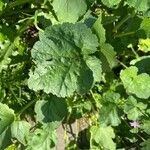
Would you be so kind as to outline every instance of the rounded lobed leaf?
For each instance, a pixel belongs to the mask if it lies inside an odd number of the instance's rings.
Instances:
[[[121,79],[125,88],[129,93],[134,94],[138,97],[140,98],[147,99],[149,96],[150,98],[150,76],[146,73],[144,73],[138,74],[138,68],[134,66],[132,66],[126,69],[121,71],[120,76]]]
[[[74,91],[80,94],[83,94],[90,90],[94,82],[100,81],[101,77],[101,64],[100,60],[92,55],[97,51],[98,41],[96,36],[92,34],[91,30],[84,25],[80,23],[74,24],[69,23],[65,23],[61,25],[57,25],[50,27],[48,27],[45,32],[40,34],[40,41],[36,42],[31,52],[33,58],[36,65],[35,69],[30,71],[30,77],[28,81],[28,87],[36,91],[39,90],[43,90],[47,93],[51,93],[60,97],[64,97],[73,95]]]

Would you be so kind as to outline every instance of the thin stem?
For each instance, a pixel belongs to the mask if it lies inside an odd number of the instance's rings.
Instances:
[[[126,69],[127,68],[128,68],[124,63],[118,60],[118,61],[120,64],[121,65]]]
[[[132,17],[132,16],[133,15],[129,14],[123,18],[113,29],[112,32],[117,32],[117,31],[128,19]]]
[[[41,29],[38,25],[38,19],[37,21],[39,11],[35,11],[34,20],[34,24],[37,29],[38,30],[42,32],[43,32],[45,31]]]
[[[115,33],[114,38],[118,38],[131,35],[135,34],[135,32],[128,32],[124,33],[116,34]]]
[[[139,58],[139,56],[136,52],[132,46],[131,49],[134,54],[136,58]]]

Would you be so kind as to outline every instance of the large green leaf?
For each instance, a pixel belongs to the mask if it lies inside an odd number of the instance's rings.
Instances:
[[[46,123],[57,122],[61,122],[66,115],[67,113],[67,105],[65,99],[59,98],[58,98],[55,96],[50,96],[52,97],[47,97],[47,99],[39,101],[38,100],[35,106],[36,117],[37,121],[38,121],[45,124]]]
[[[26,145],[26,139],[29,134],[29,131],[31,127],[29,123],[25,121],[16,121],[12,123],[11,128],[11,133],[13,138],[15,138],[20,142],[25,145]]]
[[[52,5],[55,12],[59,21],[62,22],[73,22],[73,23],[77,21],[79,18],[80,17],[85,14],[87,7],[87,5],[86,0],[53,0],[53,1]]]
[[[138,97],[140,98],[147,99],[150,95],[150,76],[146,73],[144,73],[138,74],[138,68],[134,66],[130,66],[132,67],[126,68],[126,69],[121,71],[120,76],[120,77],[122,81],[124,86],[128,93],[134,94]]]
[[[96,142],[100,147],[101,150],[101,148],[103,149],[114,150],[116,149],[116,145],[113,141],[112,139],[115,138],[115,135],[112,127],[108,126],[109,127],[104,127],[92,126],[90,130],[91,136],[92,141]]]
[[[83,94],[90,90],[93,85],[94,81],[100,81],[101,77],[101,61],[92,55],[97,51],[96,47],[98,46],[98,42],[96,36],[92,34],[91,30],[87,28],[84,24],[79,23],[75,24],[65,23],[61,25],[57,25],[50,27],[48,27],[44,33],[40,35],[40,41],[36,42],[36,43],[31,51],[32,52],[32,56],[36,65],[35,70],[30,72],[30,77],[28,81],[28,87],[36,91],[39,90],[43,90],[47,93],[51,93],[60,97],[71,96],[75,92],[80,93],[78,94]]]
[[[5,104],[0,103],[0,133],[1,135],[3,131],[13,123],[15,117],[14,113],[15,112],[11,109]]]

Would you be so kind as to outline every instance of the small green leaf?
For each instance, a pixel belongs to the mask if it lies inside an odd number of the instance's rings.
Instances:
[[[67,105],[65,99],[59,98],[55,96],[50,96],[52,97],[47,97],[47,99],[39,101],[38,100],[35,106],[36,119],[41,123],[45,124],[46,123],[57,122],[61,122],[63,120],[67,113]]]
[[[110,104],[112,103],[108,104],[102,105],[102,108],[100,110],[100,114],[99,118],[100,124],[110,125],[115,126],[117,126],[121,123],[120,118],[118,112],[117,106],[114,104]]]
[[[150,39],[148,38],[146,39],[139,39],[139,45],[138,43],[139,50],[140,50],[146,53],[150,51]]]
[[[150,138],[148,139],[139,145],[143,146],[142,147],[141,150],[149,150],[150,148]]]
[[[92,126],[90,130],[91,136],[92,141],[96,142],[100,147],[100,148],[105,149],[114,150],[116,149],[116,145],[113,141],[112,139],[115,138],[115,135],[112,127],[108,126],[109,127],[104,127]]]
[[[130,7],[134,7],[137,11],[141,11],[146,12],[149,8],[149,0],[127,0],[126,2]]]
[[[107,92],[103,94],[102,101],[102,106],[100,110],[100,113],[99,118],[100,124],[103,124],[109,126],[107,125],[117,126],[121,123],[119,114],[118,113],[119,109],[118,111],[117,103],[120,97],[121,96],[117,93],[115,93],[111,91],[107,91]]]
[[[54,129],[50,127],[46,127],[45,129],[45,127],[41,129],[36,129],[33,134],[32,132],[28,137],[27,142],[28,143],[27,146],[26,150],[50,150],[56,143],[56,134]]]
[[[25,121],[16,121],[12,123],[11,128],[11,133],[13,138],[15,138],[20,142],[25,145],[26,145],[26,137],[28,136],[29,132],[29,131],[31,127],[29,123]]]
[[[99,40],[100,46],[103,42],[104,44],[106,40],[105,34],[105,30],[102,24],[102,16],[101,14],[95,22],[93,26],[93,29],[97,36]]]
[[[143,37],[144,35],[144,38],[150,38],[150,29],[149,31],[150,25],[150,18],[148,17],[144,17],[140,25],[140,27],[138,31],[139,31],[140,36],[142,36]],[[140,37],[140,38],[141,38],[142,37]]]
[[[117,4],[118,5],[121,1],[122,0],[102,0],[102,3],[108,7],[111,8],[115,8]]]
[[[135,120],[139,119],[139,117],[143,115],[144,111],[147,107],[148,106],[140,102],[138,103],[136,99],[132,96],[130,96],[127,100],[125,105],[124,106],[124,112],[126,113],[129,120]]]
[[[0,103],[0,133],[1,135],[3,131],[13,123],[15,116],[14,111],[11,109],[5,104]]]
[[[147,99],[150,95],[150,76],[146,73],[144,73],[138,74],[138,68],[134,66],[132,66],[126,69],[121,71],[120,76],[121,79],[125,88],[128,93],[134,94],[138,97],[140,98]]]
[[[72,23],[76,22],[79,18],[80,17],[86,13],[87,8],[87,4],[85,0],[53,0],[53,1],[52,5],[55,12],[59,21],[62,22],[72,22]]]
[[[150,134],[150,120],[144,120],[143,124],[141,125],[141,129],[142,129],[148,134]]]
[[[108,43],[104,43],[100,45],[100,51],[102,55],[104,55],[102,56],[100,55],[101,60],[102,58],[104,56],[106,59],[105,63],[103,60],[102,63],[104,70],[106,70],[107,66],[106,60],[107,61],[109,65],[109,66],[111,69],[116,66],[118,62],[117,61],[116,56],[116,52],[115,52],[113,47],[109,44]]]

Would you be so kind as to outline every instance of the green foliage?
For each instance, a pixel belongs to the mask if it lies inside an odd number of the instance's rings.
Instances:
[[[137,97],[145,99],[149,98],[150,94],[150,86],[149,88],[150,82],[150,76],[146,73],[138,74],[138,68],[137,68],[133,66],[130,67],[126,69],[121,71],[120,76],[124,86],[127,91],[128,92],[136,95]]]
[[[105,149],[110,149],[115,150],[116,148],[116,146],[112,139],[115,138],[115,135],[113,130],[110,126],[106,127],[102,127],[92,126],[90,130],[91,136],[91,140],[95,142],[97,143],[95,144],[98,144],[100,148]]]
[[[114,6],[115,8],[117,4],[118,5],[121,1],[122,0],[102,0],[102,3],[108,7],[113,8]]]
[[[149,0],[145,0],[141,1],[139,0],[127,0],[127,4],[131,7],[134,7],[137,11],[141,11],[146,12],[149,8],[149,4],[150,6]]]
[[[64,99],[55,97],[56,96],[50,96],[52,97],[48,97],[44,100],[38,101],[37,102],[35,105],[35,109],[36,117],[37,121],[38,121],[43,124],[45,124],[53,122],[61,122],[67,114],[67,105]]]
[[[79,17],[83,16],[86,12],[87,8],[87,4],[86,0],[75,0],[77,1],[71,0],[54,0],[52,3],[53,8],[56,14],[59,21],[60,22],[72,22],[72,23],[76,22],[79,18]]]
[[[29,123],[25,121],[16,121],[12,123],[11,128],[11,133],[13,138],[15,138],[20,142],[25,145],[26,145],[26,139],[29,133],[29,131],[31,127]]]
[[[35,61],[36,66],[35,70],[30,72],[30,78],[28,82],[29,87],[35,91],[43,89],[47,93],[51,93],[61,97],[71,96],[75,92],[80,93],[78,94],[83,94],[90,90],[93,85],[94,81],[100,81],[101,75],[101,65],[100,61],[95,57],[91,55],[97,52],[96,47],[98,44],[96,36],[92,34],[92,32],[83,24],[74,24],[64,23],[66,24],[52,26],[46,29],[45,32],[40,34],[40,40],[34,46],[32,50],[32,56]]]
[[[0,3],[0,150],[43,150],[58,149],[75,150],[79,149],[100,150],[133,149],[150,150],[150,101],[150,26],[150,4],[149,0],[49,0],[1,0]],[[64,142],[62,146],[58,144]],[[60,136],[63,132],[65,134]],[[62,139],[63,135],[64,141]]]
[[[0,134],[2,134],[5,129],[9,127],[14,120],[15,118],[14,111],[7,106],[7,105],[0,103],[0,111],[1,109],[0,116],[0,126],[1,126],[0,130]]]
[[[25,149],[30,150],[37,150],[35,149],[43,150],[43,149],[47,150],[53,147],[56,142],[56,133],[53,131],[54,129],[50,127],[45,127],[47,128],[37,129],[33,132],[35,133],[31,133],[28,137],[28,139],[27,148]]]

